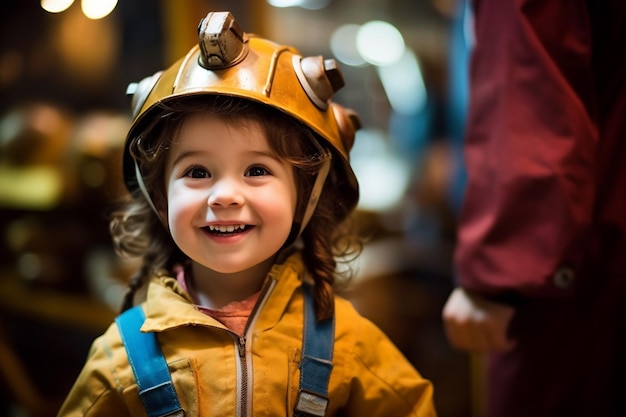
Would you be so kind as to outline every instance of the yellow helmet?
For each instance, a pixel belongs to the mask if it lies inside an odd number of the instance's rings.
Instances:
[[[359,194],[357,181],[349,163],[349,151],[354,141],[355,132],[360,126],[358,116],[353,112],[331,101],[332,95],[344,85],[342,73],[334,60],[321,57],[302,57],[297,50],[242,31],[230,12],[211,12],[198,24],[199,43],[190,50],[187,55],[169,68],[130,86],[127,93],[132,95],[133,121],[126,142],[124,157],[124,177],[126,185],[131,192],[143,187],[141,174],[128,149],[130,140],[140,133],[143,120],[149,120],[153,111],[161,103],[166,103],[181,97],[195,95],[228,95],[256,101],[280,110],[302,122],[324,139],[334,151],[335,155],[329,169],[334,171],[332,176],[340,181],[345,190],[343,203],[351,210],[356,206]],[[321,183],[313,193],[319,194],[324,181],[322,177]],[[150,202],[146,191],[142,190]]]

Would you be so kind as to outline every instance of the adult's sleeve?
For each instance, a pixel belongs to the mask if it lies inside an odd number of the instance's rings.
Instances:
[[[591,62],[591,31],[585,0],[475,0],[474,5],[475,42],[470,69],[470,97],[464,149],[468,179],[459,224],[455,262],[458,284],[466,289],[504,301],[525,297],[553,297],[567,294],[576,276],[591,220],[595,190],[595,157],[598,139],[594,110]]]

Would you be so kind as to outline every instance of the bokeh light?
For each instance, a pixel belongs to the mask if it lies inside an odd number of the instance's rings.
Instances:
[[[331,51],[336,58],[347,65],[354,66],[360,66],[368,64],[359,53],[356,42],[356,37],[361,26],[356,24],[345,24],[336,29],[331,36],[330,43]]]
[[[404,40],[399,30],[392,24],[382,21],[377,20],[368,22],[362,25],[359,30],[356,37],[356,42],[357,48],[361,56],[368,62],[374,65],[381,66],[392,64],[397,61],[403,56],[405,48]]]
[[[42,8],[48,12],[53,13],[58,13],[62,12],[66,10],[73,4],[74,0],[41,0],[40,4]]]
[[[118,0],[81,0],[81,8],[84,14],[90,19],[97,20],[105,17],[111,13],[117,4]]]

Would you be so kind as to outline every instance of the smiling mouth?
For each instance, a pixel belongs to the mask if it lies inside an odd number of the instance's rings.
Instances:
[[[234,234],[242,233],[250,229],[252,226],[247,225],[243,224],[233,225],[210,225],[203,228],[211,234],[221,236],[236,235]]]

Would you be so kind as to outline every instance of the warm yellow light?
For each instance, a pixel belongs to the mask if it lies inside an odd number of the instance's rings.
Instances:
[[[118,0],[81,0],[81,8],[84,14],[90,19],[95,20],[103,18],[110,14],[117,5]]]
[[[53,13],[57,13],[62,12],[67,9],[71,6],[74,0],[41,0],[40,4],[42,8],[48,12]]]

